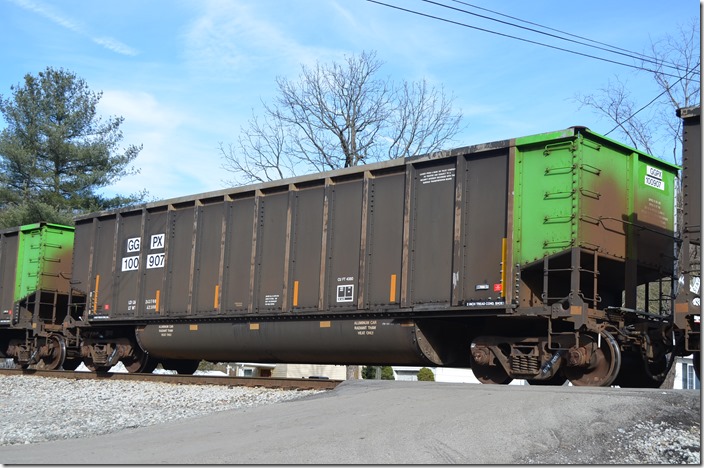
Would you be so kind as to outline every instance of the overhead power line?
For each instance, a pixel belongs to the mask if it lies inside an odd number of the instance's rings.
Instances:
[[[450,1],[489,12],[501,16],[562,34],[568,36],[566,37],[513,23],[488,16],[457,8],[432,0],[420,0],[427,3],[481,18],[539,34],[575,44],[577,44],[630,58],[668,67],[678,71],[684,71],[679,66],[639,53],[580,36],[532,22],[528,21],[474,5],[460,0],[450,0]],[[573,37],[582,40],[578,41],[568,37]]]
[[[659,71],[606,58],[544,43],[480,27],[417,11],[390,4],[377,0],[366,0],[369,2],[415,15],[448,23],[508,38],[561,51],[572,54],[622,66],[652,73],[656,73],[673,78],[680,78],[680,76]]]
[[[614,131],[621,127],[639,113],[654,103],[660,98],[664,95],[674,86],[685,79],[689,75],[695,73],[699,67],[699,65],[670,85],[663,91],[650,101],[621,122],[620,122],[613,128],[603,135],[607,136]]]
[[[493,10],[475,5],[469,3],[461,0],[450,0],[450,1],[517,21],[523,23],[528,24],[566,36],[582,40],[590,43],[597,44],[605,47],[599,47],[579,41],[570,40],[570,39],[524,27],[509,22],[505,22],[497,19],[463,10],[458,10],[466,13],[519,28],[524,29],[589,47],[600,49],[611,53],[615,53],[656,64],[662,64],[678,71],[684,71],[678,65],[671,62],[659,61],[655,58],[644,54],[578,35],[565,31],[543,25],[535,22],[529,21]],[[428,3],[432,3],[451,8],[436,2],[428,1]]]

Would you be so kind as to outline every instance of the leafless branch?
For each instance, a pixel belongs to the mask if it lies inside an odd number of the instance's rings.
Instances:
[[[263,181],[311,170],[322,171],[437,150],[450,141],[459,130],[461,114],[452,110],[452,99],[446,95],[443,89],[435,89],[425,81],[396,85],[378,75],[383,63],[377,59],[375,52],[364,52],[359,55],[346,57],[343,63],[317,64],[313,67],[303,66],[297,81],[277,77],[278,97],[270,104],[263,104],[263,118],[253,117],[247,128],[242,129],[237,148],[220,146],[220,150],[225,162],[223,167],[250,182]]]

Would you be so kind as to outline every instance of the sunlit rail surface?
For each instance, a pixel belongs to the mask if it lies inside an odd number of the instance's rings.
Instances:
[[[80,379],[133,380],[151,382],[158,382],[187,385],[221,385],[237,387],[249,387],[278,388],[288,390],[327,390],[334,389],[342,381],[326,379],[282,378],[260,377],[240,377],[213,375],[150,374],[109,372],[105,373],[83,372],[55,370],[9,369],[0,369],[0,375],[20,375],[44,377],[74,379]]]

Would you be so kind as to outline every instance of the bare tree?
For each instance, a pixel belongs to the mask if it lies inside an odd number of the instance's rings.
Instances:
[[[430,87],[426,80],[413,83],[404,82],[396,92],[396,99],[397,107],[392,116],[392,124],[391,131],[395,130],[395,137],[388,150],[388,159],[404,157],[440,149],[444,143],[452,140],[459,130],[461,116],[453,111],[451,99],[446,96],[443,88],[438,89]]]
[[[220,151],[224,158],[223,168],[229,171],[243,176],[243,182],[252,183],[263,182],[283,178],[294,173],[288,157],[285,133],[280,121],[276,120],[266,120],[262,122],[257,116],[253,116],[248,128],[243,129],[239,137],[237,147],[230,143],[227,148],[220,142]],[[237,148],[243,148],[242,152],[238,153]]]
[[[630,93],[628,83],[616,77],[613,81],[609,81],[606,87],[599,89],[599,93],[578,97],[579,102],[584,106],[591,107],[598,113],[613,121],[615,130],[635,148],[650,154],[654,152],[651,128],[653,121],[653,117],[635,117],[636,109]]]
[[[680,149],[682,142],[682,120],[676,116],[674,111],[679,108],[689,107],[700,103],[700,31],[698,21],[692,20],[688,25],[680,27],[675,36],[667,35],[664,39],[651,43],[651,53],[657,62],[656,72],[653,77],[663,91],[666,100],[663,104],[663,112],[659,113],[658,118],[655,123],[666,129],[672,143],[672,157],[676,164],[680,164]],[[676,78],[671,72],[671,64],[676,67]]]
[[[262,117],[253,116],[235,145],[220,145],[220,151],[224,161],[223,168],[234,173],[237,179],[249,182],[272,180],[311,171],[324,171],[392,158],[439,150],[460,131],[461,114],[452,109],[453,98],[446,95],[443,88],[434,88],[424,80],[414,83],[403,82],[399,85],[377,76],[383,64],[372,51],[346,57],[344,63],[319,64],[314,67],[303,66],[297,82],[280,77],[276,81],[279,94],[272,104],[263,103]]]
[[[697,21],[692,20],[689,24],[680,26],[675,36],[668,35],[660,40],[650,42],[649,58],[644,58],[640,65],[647,72],[651,74],[661,93],[648,103],[637,107],[631,95],[627,81],[617,77],[596,93],[574,98],[583,106],[590,107],[615,125],[613,130],[636,148],[655,155],[662,155],[663,151],[671,152],[672,159],[676,164],[680,164],[682,130],[681,121],[676,115],[675,109],[698,104],[700,95],[699,26]]]

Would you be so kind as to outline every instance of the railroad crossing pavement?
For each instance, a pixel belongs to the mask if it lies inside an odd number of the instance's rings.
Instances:
[[[631,456],[638,460],[636,439],[650,437],[652,431],[638,432],[635,428],[672,427],[700,431],[701,406],[699,390],[679,390],[524,386],[500,386],[427,382],[380,381],[349,381],[324,394],[289,402],[241,410],[225,411],[202,417],[124,431],[103,436],[18,446],[0,447],[0,462],[7,464],[264,464],[419,464],[619,463],[620,457]]]

